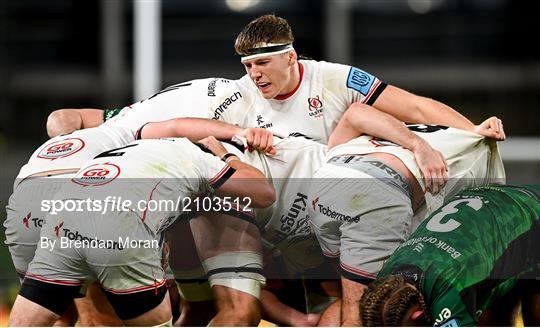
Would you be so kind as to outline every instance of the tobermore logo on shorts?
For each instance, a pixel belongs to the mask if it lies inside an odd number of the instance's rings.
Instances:
[[[312,203],[313,206],[317,205],[319,213],[336,220],[352,223],[358,223],[360,219],[359,215],[352,217],[351,216],[340,213],[334,210],[328,206],[322,204],[318,204],[314,202],[315,203]]]
[[[235,92],[234,94],[224,100],[220,105],[220,106],[215,109],[213,118],[214,120],[218,120],[222,115],[225,110],[229,106],[240,98],[242,98],[242,94],[239,92]]]
[[[64,225],[64,221],[63,221],[59,223],[60,224],[54,227],[54,232],[56,236],[56,237],[60,237],[60,230],[63,226]]]
[[[38,158],[54,160],[60,158],[66,157],[72,155],[77,152],[84,148],[85,144],[83,140],[79,138],[71,138],[53,142],[44,146],[37,156]]]
[[[309,112],[309,116],[312,117],[319,117],[323,115],[323,105],[319,95],[315,96],[317,97],[312,97],[308,98]]]
[[[31,226],[34,228],[40,228],[42,227],[44,223],[44,219],[36,218],[32,218],[32,215],[30,211],[23,219],[22,222],[24,226],[28,229],[30,228],[30,222],[31,224],[32,222]]]
[[[98,186],[103,185],[110,182],[116,178],[121,172],[120,167],[114,164],[110,163],[101,163],[97,164],[91,165],[83,169],[76,177],[72,179],[73,182],[84,186]]]
[[[76,241],[90,245],[90,248],[102,248],[120,250],[124,250],[124,245],[118,241],[105,240],[101,240],[95,237],[89,237],[82,234],[79,231],[66,228],[62,228],[64,222],[62,221],[59,226],[56,226],[54,231],[56,236],[63,239],[67,238],[67,239],[72,241]],[[73,244],[75,248],[77,244]],[[91,246],[95,244],[95,247]]]

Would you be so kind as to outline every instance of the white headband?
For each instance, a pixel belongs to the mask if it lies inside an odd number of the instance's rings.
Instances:
[[[280,54],[285,53],[289,51],[294,50],[292,43],[279,44],[269,43],[265,43],[259,45],[252,49],[250,49],[246,55],[241,57],[241,62],[257,58]]]

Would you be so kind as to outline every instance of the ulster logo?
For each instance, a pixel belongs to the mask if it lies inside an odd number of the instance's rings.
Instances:
[[[72,179],[73,182],[84,186],[98,186],[103,185],[110,182],[116,178],[120,173],[120,167],[114,164],[110,163],[103,163],[101,164],[96,164],[89,166],[79,172],[81,172],[76,177]]]
[[[309,116],[314,117],[319,117],[323,115],[323,105],[319,95],[315,96],[317,97],[312,97],[308,98],[309,112]]]
[[[66,157],[71,155],[79,151],[84,148],[85,144],[83,140],[78,138],[70,138],[51,143],[44,146],[37,156],[38,158],[54,160],[60,158]]]

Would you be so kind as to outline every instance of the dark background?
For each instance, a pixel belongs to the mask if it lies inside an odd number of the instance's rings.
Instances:
[[[246,11],[236,12],[227,7],[224,0],[163,0],[161,6],[162,18],[162,87],[195,78],[221,76],[233,79],[241,77],[245,73],[233,48],[234,39],[243,26],[258,15],[273,12],[289,20],[296,37],[295,48],[299,54],[306,54],[317,60],[335,61],[359,67],[390,83],[411,91],[443,101],[478,123],[489,116],[496,115],[503,119],[507,134],[514,143],[505,143],[506,150],[519,154],[504,158],[510,182],[538,182],[540,171],[540,125],[537,113],[540,103],[540,47],[538,43],[540,2],[519,0],[367,0],[334,1],[314,0],[262,0]],[[0,0],[0,205],[6,203],[17,171],[30,155],[33,149],[46,140],[45,123],[48,113],[57,108],[82,107],[108,108],[125,106],[133,102],[133,0]],[[120,7],[118,57],[113,83],[107,80],[104,41],[111,31],[104,27],[104,14],[112,6]],[[4,246],[0,248],[0,279],[13,281],[12,266]],[[17,288],[0,281],[0,301]],[[529,159],[520,159],[520,153]]]

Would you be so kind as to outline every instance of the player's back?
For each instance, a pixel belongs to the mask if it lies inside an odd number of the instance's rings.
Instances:
[[[15,187],[23,180],[32,175],[51,171],[70,170],[74,172],[81,168],[84,163],[105,150],[123,146],[134,140],[134,131],[130,129],[122,127],[98,127],[78,130],[68,134],[55,137],[47,141],[42,145],[36,149],[26,164],[21,169],[15,182]]]
[[[207,78],[188,81],[170,86],[147,98],[124,108],[120,113],[113,118],[104,123],[107,125],[116,125],[125,126],[136,129],[149,122],[157,122],[179,117],[211,118],[213,113],[212,108],[216,94],[216,85],[227,83],[228,80],[220,78]]]
[[[217,174],[227,168],[226,164],[213,155],[202,152],[200,148],[184,138],[168,138],[166,139],[150,139],[138,140],[122,147],[101,153],[92,160],[86,163],[55,197],[59,199],[87,199],[127,204],[129,211],[134,212],[156,233],[164,228],[164,221],[175,219],[185,207],[183,202],[196,194],[210,191]]]
[[[446,308],[448,313],[466,318],[471,310],[473,314],[490,306],[494,300],[510,290],[518,277],[540,263],[540,258],[536,255],[540,246],[538,237],[540,233],[540,185],[525,187],[501,186],[491,186],[468,189],[453,197],[427,219],[396,251],[386,262],[380,273],[381,277],[393,272],[404,272],[410,277],[416,277],[423,290],[435,319]],[[470,309],[463,313],[463,307]],[[441,321],[448,318],[437,318]],[[468,324],[463,321],[459,324]]]
[[[316,238],[311,229],[307,212],[307,197],[314,171],[324,163],[327,146],[301,137],[279,139],[273,144],[276,149],[276,156],[261,155],[257,153],[249,153],[245,156],[259,156],[258,163],[252,164],[258,168],[271,180],[276,192],[276,201],[271,207],[257,211],[257,219],[260,224],[262,238],[270,245],[279,248],[283,256],[287,269],[292,273],[300,273],[320,265],[322,257]]]

